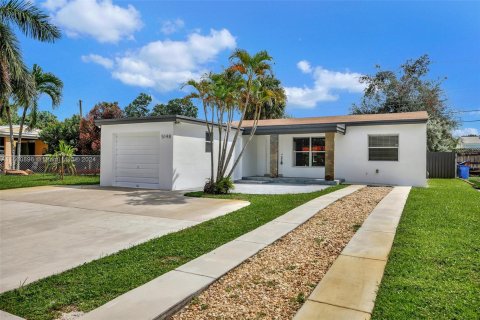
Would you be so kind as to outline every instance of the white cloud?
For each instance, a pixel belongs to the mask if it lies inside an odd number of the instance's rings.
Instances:
[[[42,6],[51,11],[54,11],[64,6],[67,2],[67,0],[46,0],[43,4],[42,2]]]
[[[351,72],[345,72],[331,71],[318,66],[313,69],[307,61],[303,60],[296,65],[303,73],[311,73],[314,83],[312,87],[284,87],[288,98],[288,103],[294,106],[306,108],[314,108],[319,102],[334,101],[338,100],[338,95],[334,93],[339,90],[343,90],[348,92],[357,93],[363,92],[365,86],[358,81],[362,74]]]
[[[113,60],[101,56],[96,54],[91,54],[87,55],[82,55],[81,57],[82,61],[86,63],[90,63],[90,62],[98,64],[108,69],[111,69],[113,66]]]
[[[161,32],[165,34],[165,35],[169,35],[174,33],[183,28],[185,24],[183,20],[179,19],[174,19],[176,20],[167,20],[162,22]]]
[[[111,0],[73,0],[69,1],[63,0],[48,0],[42,5],[51,11],[53,22],[63,28],[67,36],[74,37],[88,36],[94,38],[100,42],[116,43],[122,39],[133,39],[133,34],[143,26],[139,13],[131,4],[124,7],[114,5]]]
[[[297,67],[304,73],[311,73],[312,71],[311,66],[309,62],[305,60],[302,60],[297,63]]]
[[[464,128],[460,129],[454,130],[453,135],[457,137],[471,135],[480,135],[480,131],[478,129],[474,128]]]
[[[164,92],[174,90],[179,88],[181,84],[192,78],[199,78],[201,74],[205,72],[206,63],[213,61],[218,55],[222,51],[236,48],[236,39],[227,29],[217,30],[212,29],[208,35],[203,35],[195,32],[189,35],[185,41],[174,41],[168,40],[151,42],[136,50],[126,52],[115,58],[113,63],[112,74],[113,77],[128,85],[153,88],[159,91]]]

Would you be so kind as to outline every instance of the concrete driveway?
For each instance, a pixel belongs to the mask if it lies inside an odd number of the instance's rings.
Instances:
[[[193,198],[184,197],[182,192],[176,192],[119,188],[81,187],[72,186],[54,187],[50,186],[0,191],[0,293],[15,288],[22,283],[28,283],[65,270],[159,236],[176,231],[225,214],[248,205],[245,201]]]

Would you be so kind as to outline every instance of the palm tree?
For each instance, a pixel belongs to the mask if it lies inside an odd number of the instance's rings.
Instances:
[[[276,92],[277,97],[281,97],[283,98],[272,104],[267,104],[263,105],[261,109],[260,120],[269,119],[274,119],[285,118],[286,99],[287,100],[285,92],[282,86],[280,80],[271,75],[261,79],[263,86],[267,88]],[[255,116],[255,108],[251,108],[246,111],[245,120],[254,120]]]
[[[66,171],[72,175],[76,174],[76,168],[73,156],[76,149],[69,145],[65,143],[65,141],[61,140],[58,148],[53,154],[49,154],[47,163],[45,168],[45,172],[52,172],[58,175],[63,181],[65,172]]]
[[[230,57],[230,61],[233,63],[230,69],[239,73],[243,78],[245,82],[244,89],[238,101],[238,109],[241,113],[237,128],[241,128],[247,110],[252,107],[251,101],[254,88],[256,82],[270,74],[272,69],[270,63],[273,59],[268,53],[267,51],[260,51],[253,55],[250,55],[246,50],[240,49],[236,49]],[[244,144],[240,153],[233,165],[227,177],[231,177],[235,168],[239,161],[246,147],[253,137],[258,120],[257,118],[252,127],[252,132],[246,143]],[[232,159],[234,148],[230,148],[224,164],[226,164],[222,173],[222,177],[226,172],[228,163]],[[241,131],[237,129],[232,142],[232,146],[235,146]],[[253,108],[258,108],[258,104],[253,104]]]
[[[55,26],[49,22],[49,17],[30,2],[22,0],[0,0],[0,117],[5,111],[7,114],[7,118],[12,119],[9,115],[11,111],[9,104],[10,99],[12,98],[22,105],[28,105],[31,98],[35,95],[34,84],[28,70],[23,61],[18,39],[13,28],[16,27],[26,36],[44,42],[53,42],[61,36],[60,30]],[[10,142],[13,147],[13,136],[12,127],[10,122],[11,133],[10,134]],[[14,154],[14,148],[12,147],[12,157]]]
[[[216,192],[218,186],[228,182],[246,147],[251,140],[260,116],[263,105],[271,105],[272,100],[280,102],[282,97],[280,93],[265,86],[262,80],[271,73],[270,57],[266,51],[261,51],[251,56],[247,51],[238,49],[230,57],[232,65],[219,74],[205,74],[201,81],[190,81],[185,84],[191,86],[196,90],[187,98],[196,98],[202,100],[207,128],[212,143],[211,166],[211,177],[204,190],[210,190]],[[243,146],[239,154],[233,162],[233,166],[229,167],[238,138],[241,133],[240,128],[248,110],[252,111],[254,115],[254,125],[252,129],[252,133]],[[218,129],[218,157],[216,177],[214,175],[213,135],[216,124]],[[240,117],[233,139],[229,145],[234,115],[239,113]],[[227,176],[227,170],[230,170]]]
[[[35,93],[30,104],[24,104],[23,109],[18,136],[17,149],[17,169],[20,169],[21,144],[22,139],[23,129],[27,114],[27,110],[31,107],[29,129],[34,128],[36,124],[36,118],[38,110],[38,99],[43,94],[49,96],[52,102],[52,108],[57,107],[60,103],[62,96],[63,82],[51,72],[43,72],[42,68],[36,64],[34,64],[31,73],[31,78],[33,79],[35,87]]]

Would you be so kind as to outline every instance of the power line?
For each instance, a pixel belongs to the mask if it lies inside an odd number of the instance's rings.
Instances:
[[[476,110],[460,110],[450,111],[450,113],[460,113],[475,112],[480,112],[480,109]]]
[[[480,119],[476,120],[466,120],[460,122],[480,122]]]

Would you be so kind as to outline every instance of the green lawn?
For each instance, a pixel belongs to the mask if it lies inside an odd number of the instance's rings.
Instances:
[[[0,190],[18,188],[39,186],[52,185],[80,185],[99,184],[99,176],[65,176],[63,180],[56,179],[54,174],[35,174],[27,176],[20,176],[6,175],[0,174]]]
[[[480,189],[480,177],[471,177],[467,180],[469,180],[469,182],[473,183],[475,187],[475,188]]]
[[[397,233],[377,299],[372,319],[480,319],[480,193],[467,184],[457,179],[446,180],[440,179],[431,179],[428,188],[413,188],[408,199]]]
[[[147,282],[262,225],[298,206],[321,195],[343,188],[345,186],[335,186],[322,191],[304,194],[284,195],[249,195],[233,194],[214,197],[228,199],[238,199],[250,201],[250,205],[231,213],[178,232],[163,236],[59,274],[43,279],[19,289],[10,291],[0,295],[0,309],[30,319],[54,319],[61,310],[74,310],[89,311],[105,303],[122,294]],[[195,193],[190,196],[202,196],[202,193]]]

